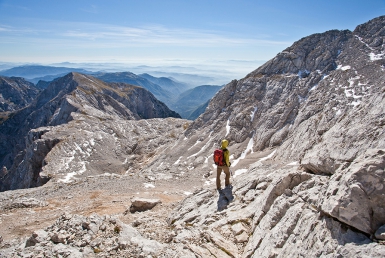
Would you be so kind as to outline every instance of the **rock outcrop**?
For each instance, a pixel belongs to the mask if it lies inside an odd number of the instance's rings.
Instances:
[[[18,77],[0,77],[0,115],[2,116],[0,122],[1,124],[5,119],[1,113],[6,112],[15,111],[25,107],[31,103],[41,91],[37,88],[36,88],[34,84],[29,82],[22,78]]]
[[[119,257],[143,257],[160,253],[163,251],[167,253],[162,244],[154,240],[146,239],[133,227],[122,222],[117,218],[113,216],[99,216],[96,214],[86,217],[78,215],[64,214],[56,221],[55,224],[45,229],[35,231],[30,238],[26,240],[25,245],[15,249],[9,248],[8,253],[11,257],[20,255],[32,257],[95,257],[100,253],[104,255]]]
[[[253,166],[245,173],[234,179],[232,192],[236,199],[232,202],[227,201],[227,208],[222,210],[218,207],[224,198],[213,189],[200,191],[185,199],[174,211],[169,217],[168,221],[176,230],[174,241],[185,243],[190,251],[198,257],[311,257],[329,256],[334,257],[381,257],[385,251],[385,246],[374,243],[368,234],[363,229],[369,221],[378,221],[378,217],[374,214],[364,214],[368,210],[357,205],[366,205],[365,200],[356,200],[354,196],[347,195],[339,201],[339,217],[332,216],[324,211],[325,203],[334,204],[327,199],[334,197],[327,192],[336,183],[327,176],[310,174],[291,165],[284,166],[264,165],[262,162]],[[366,164],[356,165],[362,169],[377,163],[371,156]],[[383,219],[374,227],[384,223]],[[341,187],[346,185],[340,180]],[[377,211],[382,210],[380,203]],[[379,189],[385,185],[380,184]],[[333,210],[338,212],[337,207]]]
[[[140,212],[152,209],[153,208],[158,204],[159,204],[162,202],[158,199],[152,199],[138,198],[134,198],[132,201],[132,203],[129,210],[130,210],[131,213],[138,212]]]

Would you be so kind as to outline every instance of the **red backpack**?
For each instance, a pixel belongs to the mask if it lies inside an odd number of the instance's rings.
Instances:
[[[214,152],[214,157],[213,155],[214,163],[218,166],[225,166],[226,164],[224,158],[224,150],[220,149],[216,149]]]

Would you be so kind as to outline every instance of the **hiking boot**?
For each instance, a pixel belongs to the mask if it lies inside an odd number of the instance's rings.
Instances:
[[[226,197],[228,199],[229,203],[233,202],[235,199],[235,198],[232,194],[232,196],[228,198]]]

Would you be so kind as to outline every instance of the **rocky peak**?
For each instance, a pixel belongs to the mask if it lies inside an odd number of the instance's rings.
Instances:
[[[369,47],[377,50],[378,51],[384,51],[384,44],[385,30],[384,26],[385,22],[385,16],[381,16],[368,21],[368,22],[358,26],[356,28],[353,32],[354,35],[362,39]]]
[[[325,74],[333,70],[337,67],[336,62],[338,56],[341,52],[345,43],[352,36],[352,32],[348,30],[341,31],[337,30],[333,30],[323,33],[318,33],[301,39],[280,53],[274,58],[247,76],[246,78],[261,75],[286,74],[290,73],[295,74],[302,78],[307,77],[312,72],[317,70],[321,73]]]
[[[298,41],[271,60],[239,81],[233,81],[220,90],[209,104],[204,114],[199,117],[186,132],[187,137],[203,131],[212,131],[226,137],[235,144],[246,146],[248,142],[253,143],[253,151],[257,151],[286,144],[296,146],[296,152],[279,153],[281,158],[298,159],[317,142],[321,140],[322,136],[335,122],[344,117],[350,119],[357,118],[356,112],[362,105],[372,103],[371,98],[378,95],[383,84],[383,54],[376,54],[364,44],[364,40],[378,41],[382,40],[383,22],[383,16],[358,27],[360,32],[364,28],[372,32],[367,38],[359,38],[349,31],[339,31],[335,30],[312,35]],[[239,157],[243,150],[235,152],[235,157]],[[366,116],[361,112],[361,119]],[[302,133],[306,129],[306,136]]]

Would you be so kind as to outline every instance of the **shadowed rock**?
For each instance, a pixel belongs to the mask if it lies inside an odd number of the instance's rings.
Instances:
[[[158,204],[159,204],[162,202],[158,199],[154,199],[138,198],[134,198],[132,201],[132,203],[129,210],[130,210],[131,213],[134,213],[138,211],[140,212],[152,209],[153,208]]]

